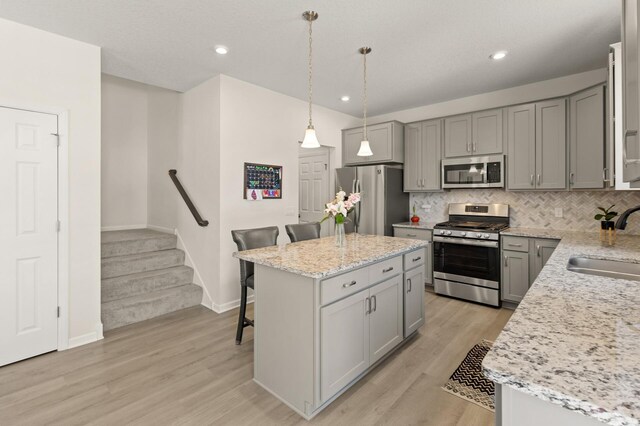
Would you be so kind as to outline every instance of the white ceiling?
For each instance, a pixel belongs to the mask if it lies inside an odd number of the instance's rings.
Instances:
[[[220,72],[298,98],[306,99],[307,24],[300,16],[307,9],[317,10],[320,18],[314,25],[314,103],[357,116],[361,114],[362,64],[357,49],[366,44],[374,49],[368,58],[370,115],[374,115],[515,86],[606,66],[607,45],[620,40],[620,0],[266,0],[0,0],[0,16],[9,19],[103,47],[103,72],[183,92]],[[510,54],[501,62],[490,61],[487,56],[498,50],[507,50]],[[220,57],[212,50],[217,45],[229,46],[229,54]],[[353,99],[348,104],[338,100],[344,93]]]

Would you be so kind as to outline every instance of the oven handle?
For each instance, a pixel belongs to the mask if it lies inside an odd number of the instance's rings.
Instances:
[[[493,241],[473,240],[460,238],[444,237],[438,236],[434,236],[433,239],[434,242],[438,242],[456,244],[463,245],[478,246],[483,247],[498,248],[499,246],[498,241]]]

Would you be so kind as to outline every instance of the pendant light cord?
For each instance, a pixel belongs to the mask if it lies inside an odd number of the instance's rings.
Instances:
[[[309,19],[309,51],[308,66],[309,70],[308,81],[308,91],[309,113],[309,127],[313,127],[312,124],[312,95],[313,91],[312,72],[313,72],[312,63],[312,19]]]
[[[367,53],[363,53],[364,61],[364,90],[363,94],[364,124],[363,130],[364,136],[364,140],[366,141],[368,140],[367,133],[367,91]]]

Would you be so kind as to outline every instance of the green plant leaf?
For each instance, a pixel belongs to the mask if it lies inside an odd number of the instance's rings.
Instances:
[[[602,214],[596,214],[594,217],[595,220],[602,220],[605,216]]]

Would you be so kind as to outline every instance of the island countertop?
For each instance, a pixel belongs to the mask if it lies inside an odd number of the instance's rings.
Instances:
[[[532,235],[561,238],[560,243],[483,361],[483,369],[486,376],[495,382],[594,418],[611,425],[640,425],[640,282],[582,274],[566,270],[567,262],[572,255],[640,263],[640,237],[619,234],[615,245],[611,247],[600,242],[598,233],[556,231],[549,233],[513,229],[511,235]]]
[[[417,249],[428,245],[427,241],[372,235],[353,234],[347,234],[344,247],[336,247],[335,237],[328,237],[287,244],[237,252],[232,256],[257,264],[271,267],[296,274],[313,278],[323,278]]]

